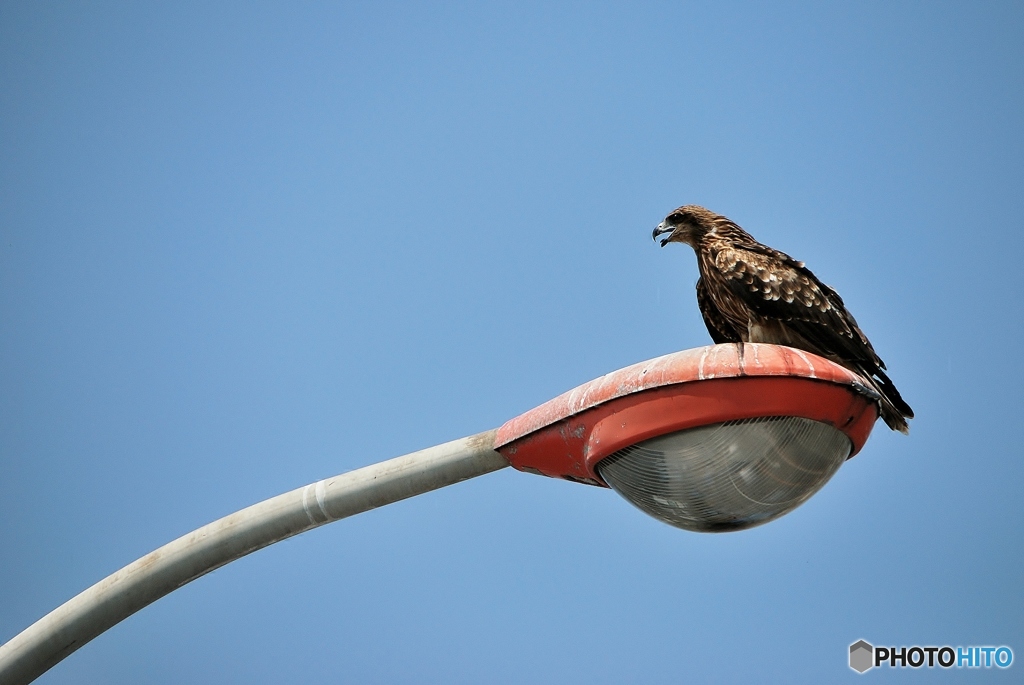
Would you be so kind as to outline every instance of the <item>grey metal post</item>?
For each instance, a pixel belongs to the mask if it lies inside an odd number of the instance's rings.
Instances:
[[[163,596],[205,574],[258,549],[319,526],[340,519],[506,467],[510,464],[493,448],[495,430],[468,437],[326,479],[264,501],[220,519],[175,540],[105,578],[37,621],[0,648],[0,685],[27,684],[104,631]]]

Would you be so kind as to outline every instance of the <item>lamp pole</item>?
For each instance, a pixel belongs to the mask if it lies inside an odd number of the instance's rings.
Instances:
[[[245,555],[318,526],[507,467],[510,463],[494,449],[494,429],[325,479],[260,502],[208,524],[169,543],[103,579],[34,623],[0,648],[0,685],[20,685],[34,680],[77,649],[127,617],[191,581]]]

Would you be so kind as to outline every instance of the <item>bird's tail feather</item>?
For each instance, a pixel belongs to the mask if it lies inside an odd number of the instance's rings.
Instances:
[[[909,434],[909,426],[907,420],[915,417],[912,409],[902,397],[893,383],[885,373],[879,369],[874,369],[872,374],[863,374],[874,381],[875,388],[881,396],[879,400],[880,416],[889,428],[905,434]]]

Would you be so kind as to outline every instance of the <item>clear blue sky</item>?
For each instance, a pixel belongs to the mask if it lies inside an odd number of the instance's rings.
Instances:
[[[804,507],[766,527],[722,536],[685,533],[648,518],[608,491],[507,470],[307,533],[218,570],[133,616],[61,663],[41,683],[324,682],[392,683],[857,682],[846,663],[848,644],[1007,644],[1018,654],[1010,672],[985,672],[985,682],[1010,682],[1024,669],[1023,450],[1020,443],[1024,196],[1024,7],[1019,3],[684,4],[6,3],[0,13],[0,642],[111,572],[183,533],[256,501],[318,479],[492,427],[574,386],[632,362],[710,342],[693,300],[696,263],[687,247],[656,248],[650,230],[672,207],[694,202],[728,215],[761,240],[802,260],[844,296],[918,415],[907,438],[878,427],[865,449]]]

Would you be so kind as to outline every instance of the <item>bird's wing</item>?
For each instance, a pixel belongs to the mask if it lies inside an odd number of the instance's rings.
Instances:
[[[706,327],[714,342],[718,344],[741,342],[740,336],[736,334],[735,330],[722,315],[712,300],[703,277],[697,280],[696,289],[698,306]]]
[[[810,270],[785,254],[758,244],[756,248],[723,246],[710,254],[713,269],[707,272],[717,274],[722,286],[759,316],[783,323],[824,352],[867,367],[885,369],[884,365],[836,292],[818,280]]]

